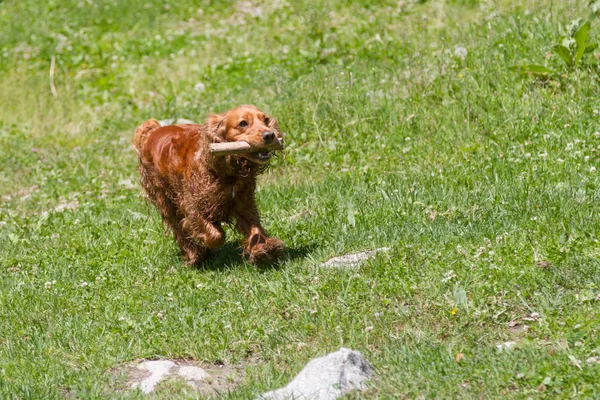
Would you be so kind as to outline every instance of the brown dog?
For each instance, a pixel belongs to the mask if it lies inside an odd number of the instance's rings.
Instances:
[[[282,136],[276,121],[254,106],[244,105],[222,114],[211,115],[203,125],[190,124],[163,126],[154,119],[148,120],[136,129],[132,142],[139,155],[139,168],[142,184],[151,201],[158,209],[165,224],[171,229],[188,265],[196,264],[206,259],[210,249],[216,249],[224,244],[226,238],[220,223],[235,220],[235,228],[244,235],[243,252],[251,262],[274,261],[281,255],[284,247],[281,240],[267,236],[261,225],[255,201],[256,178],[268,165],[271,156],[268,151],[219,157],[212,156],[209,151],[209,143],[244,141],[257,146],[271,143]]]

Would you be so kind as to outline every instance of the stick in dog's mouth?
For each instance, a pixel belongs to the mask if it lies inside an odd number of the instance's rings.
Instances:
[[[270,151],[283,150],[283,141],[279,138],[272,143],[259,147],[251,145],[249,143],[242,141],[236,142],[216,143],[212,143],[209,145],[210,149],[210,153],[214,156],[222,156],[234,154],[239,154],[250,155],[257,160],[266,161],[270,158]]]

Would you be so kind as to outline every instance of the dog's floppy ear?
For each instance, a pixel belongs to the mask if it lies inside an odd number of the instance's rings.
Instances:
[[[226,118],[224,114],[210,114],[206,121],[207,132],[210,137],[212,142],[221,142],[225,141],[226,122]]]

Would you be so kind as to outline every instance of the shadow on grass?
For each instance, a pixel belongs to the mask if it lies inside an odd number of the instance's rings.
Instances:
[[[242,254],[241,248],[237,245],[233,243],[227,243],[217,250],[213,252],[210,258],[195,268],[199,270],[213,270],[211,271],[230,269],[236,269],[248,263]],[[317,247],[314,243],[306,246],[301,246],[294,248],[285,248],[284,252],[280,260],[275,263],[260,263],[255,265],[258,271],[263,272],[281,269],[285,263],[296,259],[303,258]]]

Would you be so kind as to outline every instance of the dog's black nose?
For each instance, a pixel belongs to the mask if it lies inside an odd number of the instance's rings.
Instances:
[[[267,131],[269,132],[263,132],[262,135],[263,140],[267,143],[272,142],[275,138],[275,133],[271,131]]]

